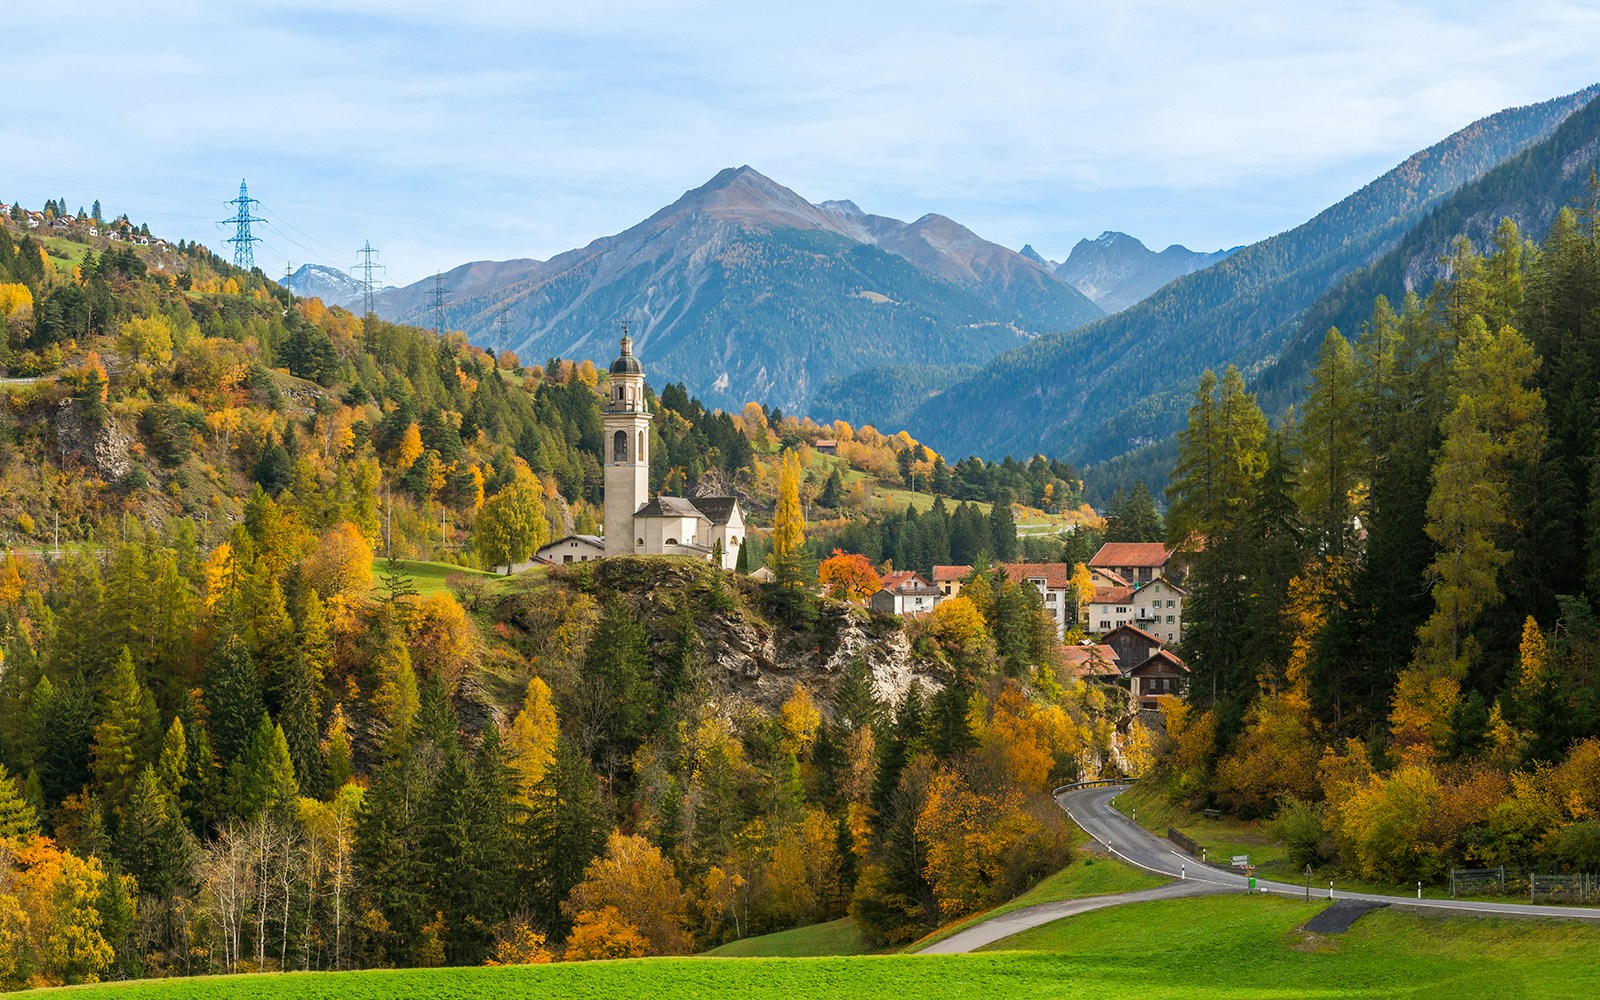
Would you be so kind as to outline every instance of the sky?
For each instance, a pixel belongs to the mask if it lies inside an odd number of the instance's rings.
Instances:
[[[64,1],[6,11],[6,82],[0,89],[0,200],[39,208],[48,197],[124,213],[170,239],[196,239],[219,250],[241,177],[260,201],[256,262],[272,275],[309,261],[349,269],[369,240],[393,285],[409,283],[470,260],[549,256],[630,227],[725,167],[748,164],[812,201],[847,197],[867,211],[909,220],[938,211],[998,243],[1062,259],[1079,239],[1119,229],[1158,249],[1175,242],[1203,251],[1249,243],[1302,222],[1419,150],[1488,113],[1569,93],[1600,80],[1600,2],[1303,2],[1299,0],[911,2],[721,2],[316,0],[308,3]]]

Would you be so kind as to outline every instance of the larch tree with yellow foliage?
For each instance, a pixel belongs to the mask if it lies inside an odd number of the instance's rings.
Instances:
[[[801,469],[798,457],[793,450],[786,450],[779,461],[777,500],[770,564],[779,586],[789,589],[798,589],[805,585],[803,546],[804,542],[804,521],[799,495]]]

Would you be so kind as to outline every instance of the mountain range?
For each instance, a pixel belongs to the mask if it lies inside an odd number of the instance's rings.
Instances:
[[[1600,151],[1600,134],[1590,113],[1573,115],[1600,94],[1600,84],[1567,96],[1485,117],[1427,148],[1298,227],[1233,252],[1215,264],[1177,279],[1128,309],[1073,330],[1036,339],[988,362],[980,372],[932,396],[906,416],[909,431],[948,456],[1042,453],[1083,463],[1102,461],[1169,440],[1182,425],[1200,372],[1234,363],[1252,377],[1273,367],[1291,344],[1317,340],[1301,331],[1310,308],[1356,273],[1372,268],[1399,247],[1409,246],[1411,256],[1386,266],[1385,274],[1414,282],[1433,268],[1453,235],[1467,221],[1451,198],[1491,173],[1526,189],[1514,200],[1544,203],[1547,216],[1558,203],[1561,177],[1585,176]],[[1481,227],[1497,223],[1505,197],[1478,198],[1471,213]],[[1539,151],[1560,132],[1564,157]],[[1495,168],[1519,163],[1545,166],[1502,174]],[[1353,309],[1370,308],[1356,300],[1376,285],[1370,282],[1361,293],[1348,295]],[[951,414],[982,414],[982,419],[952,419]],[[1296,399],[1298,388],[1287,388],[1282,400]],[[1292,371],[1281,378],[1292,387]]]
[[[1045,261],[1029,246],[1023,247],[1022,255],[1043,263],[1057,276],[1082,292],[1109,314],[1121,311],[1144,299],[1175,279],[1205,268],[1227,256],[1233,250],[1221,250],[1209,253],[1193,251],[1175,243],[1161,252],[1152,251],[1136,238],[1120,232],[1108,231],[1093,240],[1083,239],[1076,244],[1066,260],[1060,263]]]
[[[884,365],[975,365],[1046,333],[1068,330],[1104,314],[1090,299],[1037,262],[982,238],[947,217],[930,214],[910,223],[867,213],[846,200],[814,204],[748,166],[725,169],[642,223],[551,259],[468,263],[443,275],[449,298],[444,321],[488,349],[514,351],[531,362],[555,355],[609,360],[624,321],[656,384],[682,380],[709,404],[734,409],[753,399],[791,411],[808,412],[819,388],[828,380]],[[432,324],[432,280],[381,294],[375,308],[386,318]]]

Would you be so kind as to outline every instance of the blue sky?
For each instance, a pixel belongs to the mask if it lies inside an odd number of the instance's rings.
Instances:
[[[940,211],[997,242],[1062,258],[1079,238],[1118,228],[1158,249],[1174,241],[1202,250],[1249,242],[1299,223],[1419,149],[1487,113],[1573,91],[1600,79],[1600,3],[1514,3],[1089,2],[911,3],[507,2],[123,3],[33,4],[5,15],[7,82],[0,90],[0,200],[102,202],[163,234],[221,245],[215,222],[243,176],[268,214],[257,263],[276,274],[287,260],[351,267],[364,240],[379,248],[391,281],[402,284],[469,260],[548,256],[626,228],[725,167],[747,163],[812,200],[849,197],[867,211],[909,219]]]

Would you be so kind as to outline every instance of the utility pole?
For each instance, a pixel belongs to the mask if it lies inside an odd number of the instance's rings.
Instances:
[[[294,295],[292,287],[292,263],[286,260],[285,265],[285,275],[283,284],[289,295],[289,305],[293,306]]]
[[[235,235],[222,241],[234,245],[234,266],[247,272],[254,269],[253,245],[261,240],[251,234],[251,223],[267,221],[251,215],[251,205],[260,205],[258,200],[249,197],[245,181],[242,178],[238,197],[224,204],[233,205],[236,210],[233,217],[219,222],[219,226],[231,225],[235,227]]]
[[[370,246],[369,240],[357,254],[363,259],[355,266],[362,270],[363,310],[363,316],[374,312],[374,291],[373,276],[374,270],[387,270],[383,265],[374,263],[374,257],[380,252]]]
[[[435,316],[434,331],[436,335],[443,333],[444,321],[445,291],[443,285],[443,273],[436,273],[434,277],[433,300],[433,307]]]

